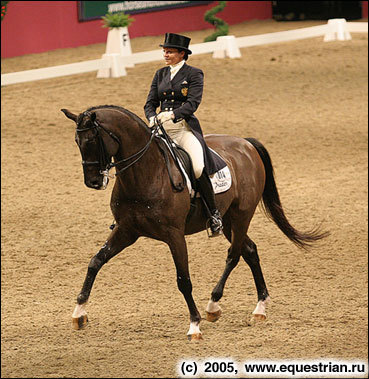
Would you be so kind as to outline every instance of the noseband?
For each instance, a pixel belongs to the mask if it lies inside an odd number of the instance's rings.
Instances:
[[[96,137],[98,141],[99,149],[99,161],[88,161],[82,160],[82,166],[95,165],[100,165],[100,172],[104,177],[104,183],[106,183],[109,176],[109,170],[114,167],[130,162],[125,166],[117,171],[115,175],[120,174],[141,159],[142,157],[148,149],[156,133],[158,126],[154,127],[151,131],[150,139],[146,145],[140,150],[136,153],[127,158],[121,160],[113,163],[107,152],[103,139],[100,132],[100,129],[104,130],[113,140],[117,142],[120,149],[121,145],[119,138],[113,133],[104,127],[95,119],[91,126],[84,128],[80,128],[78,124],[76,130],[78,132],[83,132],[89,130],[96,129],[97,132]],[[92,114],[88,111],[86,111],[82,114],[91,118]],[[130,160],[135,159],[132,161]]]

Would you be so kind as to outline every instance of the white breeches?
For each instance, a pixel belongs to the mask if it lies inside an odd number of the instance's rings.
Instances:
[[[196,179],[200,177],[203,171],[204,167],[204,155],[201,143],[199,141],[192,132],[190,128],[185,120],[180,121],[176,123],[172,123],[174,122],[170,120],[164,123],[164,127],[168,135],[180,146],[190,155],[192,161],[194,172]]]

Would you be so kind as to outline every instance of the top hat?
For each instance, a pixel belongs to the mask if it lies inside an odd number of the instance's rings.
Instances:
[[[169,48],[175,48],[184,50],[188,55],[192,54],[191,50],[188,49],[189,43],[191,39],[188,37],[182,35],[171,33],[166,33],[165,35],[165,39],[164,44],[159,45],[160,47]]]

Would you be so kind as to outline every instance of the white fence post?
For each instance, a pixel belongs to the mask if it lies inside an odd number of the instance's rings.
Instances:
[[[219,49],[215,50],[212,57],[215,58],[225,58],[225,56],[227,56],[231,58],[239,58],[242,56],[241,55],[235,36],[231,35],[233,36],[221,36],[217,37],[217,40],[216,40],[219,45]]]
[[[326,33],[324,37],[324,42],[336,40],[351,40],[351,36],[348,30],[347,26],[346,19],[342,18],[338,19],[339,18],[335,19],[329,19],[328,22],[328,28]]]
[[[117,77],[126,76],[127,74],[125,68],[124,62],[123,61],[123,57],[119,54],[109,54],[108,56],[110,60],[111,63],[110,70],[111,77]]]
[[[107,63],[104,64],[105,67],[99,69],[97,74],[97,78],[101,78],[116,77],[126,76],[127,74],[123,60],[123,58],[120,54],[114,53],[110,53],[112,54],[103,54],[102,57],[102,61]]]

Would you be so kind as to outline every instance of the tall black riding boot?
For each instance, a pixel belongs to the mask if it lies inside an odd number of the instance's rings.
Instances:
[[[210,179],[204,169],[200,177],[197,179],[199,191],[205,202],[207,206],[209,215],[209,219],[208,221],[210,224],[211,233],[208,237],[215,237],[222,234],[222,220],[221,215],[215,204],[215,196],[213,188]]]

